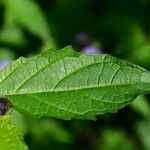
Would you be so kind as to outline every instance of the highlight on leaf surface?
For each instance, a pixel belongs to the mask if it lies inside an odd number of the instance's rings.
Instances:
[[[72,50],[73,49],[69,46],[59,50],[51,50],[30,58],[20,58],[10,63],[4,70],[0,72],[0,95],[9,99],[12,103],[15,109],[23,113],[38,117],[45,116],[50,116],[65,119],[95,119],[98,114],[114,112],[122,108],[131,102],[139,95],[150,92],[150,72],[138,66],[111,56],[107,54],[90,54],[78,53]]]
[[[7,115],[5,116],[0,116],[0,149],[5,150],[26,150],[28,149],[24,143],[23,140],[23,136],[21,131],[14,125],[10,122],[11,117]]]

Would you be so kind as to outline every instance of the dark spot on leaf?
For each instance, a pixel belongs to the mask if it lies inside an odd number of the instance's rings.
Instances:
[[[5,115],[9,110],[12,106],[11,102],[6,98],[0,97],[0,115]]]

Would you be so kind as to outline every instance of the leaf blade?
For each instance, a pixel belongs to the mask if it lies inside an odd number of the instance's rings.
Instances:
[[[71,47],[67,47],[60,51],[49,52],[27,59],[23,59],[24,61],[20,67],[14,70],[8,71],[9,65],[0,75],[0,88],[1,94],[11,100],[15,107],[22,112],[27,113],[31,115],[39,117],[44,116],[51,116],[60,118],[65,119],[71,119],[75,118],[80,119],[95,119],[96,115],[108,112],[114,112],[130,103],[134,99],[140,94],[144,94],[150,91],[150,83],[149,81],[150,73],[146,70],[133,64],[123,61],[106,54],[104,55],[98,55],[78,54],[72,51]],[[2,76],[5,80],[1,82]],[[10,76],[6,75],[7,71]],[[5,79],[5,74],[7,79]]]
[[[21,131],[14,125],[10,123],[10,116],[2,116],[4,117],[0,117],[0,148],[2,149],[9,150],[16,149],[23,150],[27,150],[27,148],[23,141],[23,137]]]

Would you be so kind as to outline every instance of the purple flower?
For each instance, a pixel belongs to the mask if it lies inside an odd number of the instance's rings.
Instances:
[[[92,46],[89,46],[82,49],[82,51],[86,53],[93,54],[102,54],[104,52],[100,49]]]
[[[0,72],[9,62],[9,60],[5,59],[7,60],[0,61]]]

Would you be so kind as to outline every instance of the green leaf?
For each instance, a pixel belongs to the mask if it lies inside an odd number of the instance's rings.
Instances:
[[[150,119],[147,120],[138,122],[137,122],[136,126],[135,124],[136,128],[137,134],[140,140],[140,141],[145,148],[145,150],[150,150],[150,141],[149,143],[150,135]]]
[[[23,137],[22,133],[17,127],[12,124],[11,124],[10,120],[10,116],[2,116],[4,117],[0,117],[0,149],[5,150],[27,150],[27,148],[23,141]]]
[[[17,45],[19,46],[25,43],[25,40],[22,32],[21,29],[15,26],[11,26],[7,25],[9,26],[5,26],[1,29],[0,36],[0,42],[1,42],[13,45]]]
[[[63,126],[60,122],[54,119],[44,118],[40,119],[27,119],[27,122],[30,130],[29,131],[32,138],[35,142],[36,144],[41,146],[43,143],[47,143],[49,140],[49,144],[55,143],[55,141],[59,143],[70,144],[72,143],[74,139],[72,134],[65,128]]]
[[[51,116],[66,119],[71,119],[75,118],[80,119],[95,119],[96,115],[111,112],[115,112],[128,104],[139,95],[150,92],[150,73],[146,70],[133,64],[118,59],[106,54],[100,55],[94,54],[94,55],[78,53],[74,52],[69,46],[59,51],[52,50],[41,54],[37,56],[26,59],[27,58],[21,58],[9,64],[0,74],[0,95],[9,99],[12,103],[15,109],[19,110],[20,112],[30,114],[30,115],[39,117],[44,116]]]
[[[9,60],[15,58],[15,53],[10,49],[5,47],[1,47],[0,50],[0,61],[7,60]]]
[[[135,145],[132,138],[128,137],[124,131],[119,129],[115,130],[110,129],[106,128],[108,129],[103,129],[102,137],[101,138],[102,142],[100,142],[100,146],[99,150],[136,150],[134,149],[138,150],[138,147],[135,147]]]
[[[131,102],[131,107],[140,114],[144,117],[148,119],[149,119],[150,113],[150,106],[146,97],[142,95],[143,96],[138,96],[135,101],[134,100],[132,104]]]
[[[37,3],[32,0],[5,0],[4,2],[6,10],[5,11],[5,23],[9,25],[12,24],[10,25],[18,24],[24,27],[34,34],[43,39],[44,40],[48,39],[51,40],[51,37],[48,23],[47,22],[45,17],[40,8],[37,4]]]

